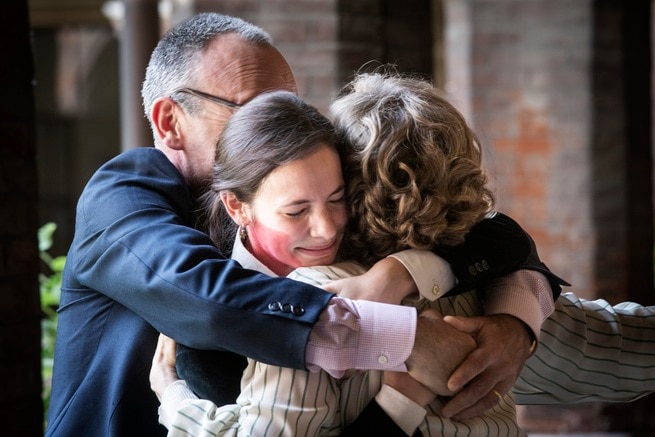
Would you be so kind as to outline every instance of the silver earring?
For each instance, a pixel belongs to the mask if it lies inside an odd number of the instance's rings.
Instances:
[[[239,231],[239,235],[241,242],[245,245],[248,239],[248,235],[245,226],[241,226]]]

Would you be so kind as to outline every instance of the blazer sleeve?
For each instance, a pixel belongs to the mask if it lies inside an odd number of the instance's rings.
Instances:
[[[489,281],[521,269],[535,270],[545,275],[548,280],[555,300],[561,292],[561,286],[569,286],[570,284],[551,272],[545,264],[540,260],[535,243],[530,235],[515,221],[507,215],[497,212],[492,216],[481,221],[473,227],[461,245],[455,246],[440,246],[434,249],[434,253],[446,259],[450,264],[460,283],[447,295],[453,295],[484,286]]]
[[[75,237],[68,255],[63,283],[67,290],[60,306],[68,305],[66,300],[84,299],[94,292],[99,292],[133,311],[159,331],[186,345],[201,349],[224,349],[268,363],[288,367],[305,369],[305,350],[310,331],[332,295],[318,288],[285,278],[273,278],[241,267],[234,261],[225,258],[205,234],[195,229],[195,204],[181,176],[161,152],[151,147],[127,152],[110,161],[95,173],[87,185],[78,202]],[[277,310],[281,307],[292,309],[288,311]],[[290,304],[276,306],[271,303]]]

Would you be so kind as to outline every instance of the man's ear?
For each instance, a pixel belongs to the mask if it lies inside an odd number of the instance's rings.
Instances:
[[[151,110],[151,117],[153,121],[153,128],[154,134],[161,144],[173,150],[180,150],[184,147],[180,130],[180,119],[181,111],[178,105],[171,99],[167,97],[163,97],[155,100]]]
[[[220,196],[221,200],[227,212],[235,223],[240,226],[244,227],[251,222],[248,215],[248,208],[246,204],[238,199],[235,194],[229,191],[221,191]]]

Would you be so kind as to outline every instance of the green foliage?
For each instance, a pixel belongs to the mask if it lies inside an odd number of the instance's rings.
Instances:
[[[55,223],[46,223],[38,230],[38,237],[40,258],[46,265],[45,273],[39,274],[41,307],[43,314],[41,325],[42,335],[41,346],[43,393],[44,411],[47,412],[49,404],[56,331],[57,327],[57,309],[59,305],[61,288],[62,273],[66,258],[65,256],[52,257],[48,252],[52,245],[52,237],[57,227]]]

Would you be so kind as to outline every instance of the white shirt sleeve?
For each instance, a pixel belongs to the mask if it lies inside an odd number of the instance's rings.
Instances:
[[[405,267],[412,277],[419,291],[420,296],[432,301],[442,296],[449,291],[457,284],[457,280],[451,269],[450,265],[446,260],[429,251],[423,250],[410,249],[395,253],[389,256],[395,258]]]
[[[543,321],[553,312],[554,306],[551,288],[545,276],[537,271],[529,270],[519,270],[491,281],[486,285],[484,290],[486,298],[485,315],[504,314],[509,314],[524,322],[538,339]],[[411,249],[389,255],[402,263],[412,277],[417,286],[421,297],[433,301],[443,296],[457,284],[457,280],[453,273],[449,263],[442,258],[429,251]]]
[[[375,398],[378,404],[386,413],[404,432],[410,436],[415,432],[421,422],[425,417],[427,413],[425,409],[393,388],[385,384],[382,387]]]
[[[161,403],[158,411],[159,415],[159,423],[170,429],[179,409],[187,402],[198,399],[196,395],[189,389],[184,380],[177,380],[166,388],[162,396]]]

